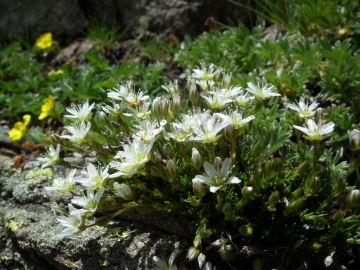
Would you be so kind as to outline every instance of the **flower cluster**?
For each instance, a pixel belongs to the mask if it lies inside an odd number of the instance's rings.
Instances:
[[[118,85],[113,89],[108,91],[109,104],[96,107],[101,110],[92,114],[95,105],[88,102],[68,108],[65,118],[72,123],[64,128],[64,133],[57,138],[60,143],[77,150],[82,149],[88,152],[95,151],[99,160],[98,167],[90,163],[75,177],[76,171],[72,169],[65,179],[57,178],[47,190],[64,193],[71,192],[73,197],[69,206],[69,214],[57,219],[66,228],[59,236],[80,232],[96,224],[102,226],[118,215],[132,208],[144,213],[155,211],[171,211],[179,208],[181,203],[187,203],[190,207],[202,209],[201,204],[210,200],[215,207],[215,212],[225,216],[225,220],[236,223],[240,219],[237,212],[249,202],[253,194],[258,194],[271,183],[273,190],[280,186],[276,181],[283,178],[273,176],[283,170],[285,159],[279,158],[276,152],[291,135],[287,130],[290,126],[276,121],[268,123],[266,106],[273,106],[280,95],[273,86],[269,84],[262,78],[255,82],[248,82],[241,86],[232,84],[232,76],[213,64],[207,67],[203,65],[194,70],[188,82],[189,99],[193,105],[189,108],[181,99],[181,89],[176,80],[162,86],[168,95],[156,97],[152,102],[147,92],[136,91],[133,81]],[[334,130],[334,123],[324,123],[316,110],[318,103],[308,104],[303,98],[296,104],[288,104],[289,108],[297,112],[299,121],[306,120],[306,127],[294,126],[294,128],[304,132],[308,140],[323,140]],[[211,234],[202,220],[195,239],[191,259],[196,258],[200,253],[201,237]],[[43,166],[51,166],[59,160],[59,146],[55,149],[51,146],[47,155],[41,159]],[[272,190],[269,199],[265,201],[264,210],[277,211],[276,206],[280,201],[280,191]],[[173,257],[167,262],[155,256],[154,261],[158,269],[176,269]],[[311,188],[305,197],[318,188],[318,180],[313,176],[305,186]],[[103,208],[109,210],[113,209],[117,211],[105,217],[95,219],[95,214]],[[252,229],[250,225],[239,224],[239,232],[243,235],[252,235]],[[76,183],[81,185],[84,191],[79,194],[74,193]],[[264,181],[264,171],[274,179]],[[293,207],[291,203],[285,205],[286,211]],[[212,269],[209,262],[203,269]],[[358,149],[356,139],[354,144],[354,149]],[[319,158],[318,152],[315,148],[314,153]]]

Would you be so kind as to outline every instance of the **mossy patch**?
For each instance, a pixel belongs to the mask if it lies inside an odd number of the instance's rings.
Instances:
[[[45,177],[47,181],[51,179],[53,175],[51,169],[47,168],[45,169],[33,170],[29,171],[29,172],[25,177],[26,181],[27,180],[40,177],[43,178]]]
[[[10,230],[14,233],[17,231],[19,226],[19,222],[13,221],[15,220],[11,220],[5,223],[5,228],[6,228]]]

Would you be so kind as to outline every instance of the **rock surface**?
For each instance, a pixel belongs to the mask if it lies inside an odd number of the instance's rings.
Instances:
[[[207,0],[131,0],[106,0],[102,1],[92,0],[38,0],[34,1],[26,0],[13,1],[9,0],[1,0],[0,5],[0,43],[11,38],[29,38],[29,42],[34,42],[37,37],[46,32],[51,32],[56,40],[62,44],[68,44],[78,37],[82,36],[87,26],[96,20],[111,27],[119,29],[120,34],[123,30],[126,38],[132,37],[135,31],[139,34],[145,31],[150,31],[167,37],[170,33],[178,36],[195,35],[209,29],[209,25],[205,25],[206,20],[211,17],[220,22],[226,24],[230,21],[236,24],[239,20],[245,23],[249,23],[249,10],[233,4],[226,0],[211,1]],[[236,1],[247,6],[251,1],[245,0]]]
[[[105,228],[93,227],[78,235],[61,238],[54,237],[64,228],[56,220],[56,216],[53,211],[55,203],[61,207],[65,207],[71,200],[71,196],[43,190],[45,186],[50,186],[54,177],[64,176],[68,172],[65,168],[58,166],[51,169],[41,169],[39,162],[35,161],[26,164],[23,171],[16,169],[11,169],[12,159],[0,154],[0,269],[11,269],[37,267],[36,269],[145,269],[151,269],[154,265],[152,259],[153,255],[162,256],[167,259],[174,250],[178,251],[176,263],[179,269],[197,269],[195,264],[187,264],[186,255],[187,250],[191,245],[191,238],[194,234],[194,228],[190,222],[180,219],[175,215],[171,216],[155,215],[139,215],[132,213],[109,223]]]

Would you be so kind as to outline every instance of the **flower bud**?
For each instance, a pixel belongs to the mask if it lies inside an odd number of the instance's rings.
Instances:
[[[166,170],[167,174],[170,179],[175,179],[177,176],[177,171],[176,166],[172,160],[170,158],[167,162],[166,166]]]
[[[202,158],[200,154],[196,148],[192,148],[192,159],[191,157],[193,167],[197,170],[198,170],[202,167],[203,163],[203,162]]]
[[[348,131],[348,135],[351,149],[352,151],[356,151],[360,149],[360,131],[355,129],[351,132]]]
[[[348,194],[346,200],[348,206],[352,208],[354,208],[360,205],[360,191],[357,189],[353,190],[351,190]]]
[[[222,161],[220,157],[215,157],[213,164],[215,169],[216,170],[220,171],[222,167]]]
[[[283,163],[280,158],[276,158],[273,160],[274,164],[274,171],[278,173],[282,172],[284,167]]]
[[[244,199],[247,200],[250,198],[253,192],[253,187],[244,186],[241,191],[241,193]]]
[[[189,201],[192,206],[197,207],[199,206],[201,201],[196,198],[195,196],[191,196]]]
[[[343,192],[346,187],[346,183],[347,184],[345,179],[341,179],[336,183],[335,187],[335,191],[339,192],[339,193]]]
[[[320,188],[321,186],[321,179],[319,177],[315,176],[311,181],[309,187],[310,185],[311,190],[314,192]]]
[[[24,151],[29,151],[29,152],[33,150],[35,147],[35,146],[34,142],[30,141],[26,141],[22,143],[22,149],[26,150]]]
[[[259,258],[255,258],[257,259],[254,259],[253,264],[253,269],[256,270],[261,270],[262,268],[262,264],[260,259]]]
[[[197,248],[193,247],[191,247],[188,251],[187,257],[189,260],[189,262],[196,259],[199,256],[200,252]]]
[[[196,197],[198,198],[202,198],[205,194],[206,192],[204,187],[200,181],[195,178],[193,180],[192,178],[193,190],[193,191]]]
[[[302,198],[298,198],[300,199],[297,199],[289,204],[286,209],[288,213],[289,212],[293,212],[298,210],[301,206],[304,199]]]
[[[330,227],[330,233],[331,235],[335,235],[338,231],[339,227],[337,222],[335,223],[333,223]]]
[[[116,182],[113,184],[113,188],[114,188],[116,192],[115,195],[120,197],[125,200],[131,200],[133,198],[134,194],[132,190],[129,185],[123,184],[125,183],[120,184]]]
[[[309,168],[309,164],[307,160],[306,160],[300,164],[297,168],[297,170],[300,175],[303,175],[307,173]]]
[[[312,246],[313,249],[315,250],[319,250],[322,246],[322,245],[316,242],[314,242]]]
[[[218,253],[220,253],[220,257],[225,261],[227,261],[231,260],[235,258],[235,257],[236,256],[227,250],[223,249]]]
[[[335,221],[343,219],[343,218],[345,214],[345,212],[340,210],[338,210],[332,217]]]
[[[316,112],[315,113],[315,122],[316,122],[318,123],[321,119],[323,115],[323,109],[321,108],[317,108]]]
[[[303,189],[302,188],[298,188],[298,189],[292,192],[292,198],[295,200],[301,197],[303,192]]]
[[[264,170],[266,173],[270,173],[274,171],[274,165],[272,161],[271,163],[272,159],[271,161],[267,161],[264,166]]]
[[[276,205],[279,202],[280,198],[279,192],[277,190],[273,192],[270,196],[268,200],[269,205],[272,206]]]
[[[170,105],[170,109],[173,113],[174,115],[178,115],[180,111],[181,103],[180,97],[173,97],[171,102]]]
[[[153,102],[152,104],[151,111],[152,116],[156,119],[160,119],[162,116],[162,110],[161,99],[160,97],[156,97]]]
[[[189,88],[189,98],[190,102],[191,102],[195,105],[199,102],[200,96],[197,90],[196,83],[194,79],[192,79],[188,81],[189,83],[188,90]]]
[[[236,140],[236,132],[232,124],[228,124],[230,125],[227,125],[224,131],[224,136],[227,141],[231,142],[235,140]]]
[[[246,236],[251,236],[253,234],[253,230],[251,226],[247,225],[243,225],[239,227],[238,230],[241,235]]]
[[[197,247],[201,246],[202,240],[201,241],[201,236],[198,234],[197,234],[194,239],[193,242],[195,248],[199,248]]]
[[[222,211],[225,216],[227,216],[231,215],[233,211],[232,204],[228,202],[224,203],[222,207]]]

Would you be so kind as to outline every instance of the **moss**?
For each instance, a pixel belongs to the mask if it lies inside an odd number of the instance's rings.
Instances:
[[[25,177],[26,180],[34,178],[46,176],[46,180],[50,180],[52,177],[52,173],[51,169],[47,168],[45,169],[33,170],[29,171],[29,172]]]
[[[11,220],[5,223],[5,228],[6,228],[10,229],[14,234],[17,231],[19,223],[13,220]]]

